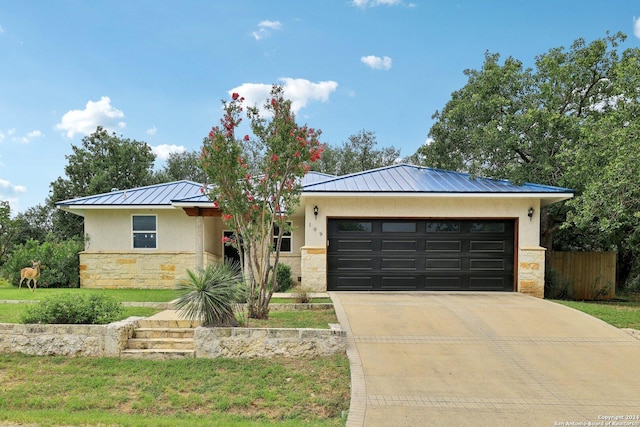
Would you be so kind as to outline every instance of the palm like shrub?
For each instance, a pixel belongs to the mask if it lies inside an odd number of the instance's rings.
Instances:
[[[211,264],[206,267],[195,271],[187,270],[187,275],[177,283],[176,288],[179,295],[174,304],[180,316],[188,320],[200,322],[202,326],[238,326],[233,309],[241,294],[242,276],[238,264]]]

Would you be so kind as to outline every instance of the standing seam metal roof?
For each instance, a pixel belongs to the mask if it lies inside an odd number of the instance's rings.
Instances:
[[[516,185],[506,180],[499,180],[484,178],[475,178],[468,174],[461,173],[405,164],[400,164],[338,177],[311,171],[302,179],[303,193],[329,193],[333,192],[350,193],[370,192],[399,193],[554,193],[573,193],[571,189],[527,183],[523,185]],[[211,201],[203,191],[203,185],[192,181],[185,180],[125,190],[119,190],[107,193],[67,200],[55,204],[62,207],[103,206],[170,206],[174,203],[206,203]]]
[[[565,188],[526,183],[522,185],[516,185],[506,180],[473,177],[469,174],[461,173],[405,164],[400,164],[328,179],[317,183],[308,184],[303,187],[303,193],[326,192],[367,192],[456,193],[573,193],[573,191]]]
[[[202,195],[201,189],[204,185],[190,181],[185,180],[148,186],[125,190],[118,190],[107,193],[67,200],[55,203],[59,206],[72,206],[76,207],[85,206],[138,206],[142,205],[153,206],[171,205],[172,201],[189,198]]]

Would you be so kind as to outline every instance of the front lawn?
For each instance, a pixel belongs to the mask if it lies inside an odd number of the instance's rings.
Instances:
[[[350,379],[348,359],[344,355],[310,360],[284,359],[267,360],[217,359],[193,359],[154,361],[129,359],[93,358],[38,357],[19,354],[0,354],[0,421],[25,424],[52,425],[185,426],[261,426],[265,425],[294,426],[302,425],[327,426],[345,425],[350,395]]]
[[[143,289],[97,289],[75,288],[38,288],[36,291],[32,292],[25,288],[19,289],[12,286],[10,287],[0,287],[0,300],[40,300],[50,295],[63,293],[76,294],[82,294],[94,292],[103,293],[112,296],[118,300],[124,302],[169,302],[177,297],[177,291],[169,289],[167,290]]]
[[[8,303],[0,304],[0,323],[19,323],[22,314],[31,303],[22,304]],[[149,317],[163,310],[161,309],[142,307],[131,307],[125,306],[123,314],[118,320],[122,320],[132,316],[143,317]]]
[[[628,295],[618,299],[610,301],[572,301],[556,300],[555,302],[562,304],[581,311],[604,321],[618,328],[630,328],[640,330],[640,298],[636,295]]]

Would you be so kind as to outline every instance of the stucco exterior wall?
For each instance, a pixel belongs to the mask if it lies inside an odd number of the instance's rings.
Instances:
[[[86,211],[84,220],[85,234],[85,250],[94,252],[101,251],[132,251],[141,252],[150,251],[150,249],[133,249],[132,215],[157,215],[157,251],[193,251],[195,246],[196,232],[195,218],[187,216],[182,209],[98,209]]]
[[[326,291],[326,272],[327,222],[329,218],[353,217],[372,218],[402,218],[515,219],[517,252],[515,263],[516,273],[516,287],[518,291],[542,297],[544,286],[544,248],[539,247],[539,216],[540,206],[539,199],[499,197],[429,197],[404,195],[400,202],[398,198],[372,195],[356,197],[325,197],[305,196],[301,215],[293,218],[292,251],[281,255],[281,261],[291,266],[293,280],[316,291]],[[80,256],[81,270],[81,287],[116,288],[121,287],[172,288],[179,277],[189,268],[195,268],[196,225],[195,218],[187,216],[182,209],[88,210],[85,215],[86,249]],[[132,214],[157,214],[158,249],[132,249],[131,218]],[[222,237],[226,228],[220,218],[204,217],[204,238],[205,264],[222,260],[224,248]],[[535,210],[531,219],[528,215],[529,207]],[[318,206],[318,217],[313,212],[314,206]]]

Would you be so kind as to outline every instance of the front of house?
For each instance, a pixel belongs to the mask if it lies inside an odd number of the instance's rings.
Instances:
[[[291,219],[294,231],[283,237],[281,261],[291,266],[293,280],[316,291],[413,291],[417,290],[468,291],[515,291],[543,297],[545,248],[539,246],[541,207],[573,197],[572,190],[534,184],[514,185],[507,181],[473,178],[465,174],[401,164],[339,177],[311,172],[304,177],[301,205]],[[80,253],[81,286],[89,288],[172,288],[186,270],[237,256],[236,252],[221,241],[232,232],[223,225],[221,214],[203,194],[201,183],[179,181],[58,202],[59,208],[84,217],[86,242],[84,251]]]

